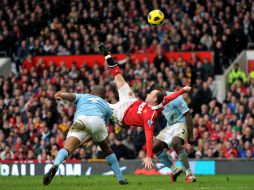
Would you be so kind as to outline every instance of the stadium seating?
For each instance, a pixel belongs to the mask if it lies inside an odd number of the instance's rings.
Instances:
[[[39,59],[35,66],[28,70],[24,63],[28,61],[30,56],[45,55],[69,55],[96,54],[99,41],[104,41],[112,53],[158,53],[159,48],[163,53],[178,51],[200,51],[209,50],[214,52],[214,65],[197,59],[187,63],[181,59],[155,59],[151,62],[144,60],[133,63],[133,59],[127,59],[122,66],[125,70],[125,76],[139,98],[144,98],[146,93],[153,84],[158,83],[170,91],[183,85],[190,84],[194,87],[192,93],[184,96],[193,114],[195,143],[192,147],[186,145],[190,158],[249,158],[254,157],[254,79],[249,76],[245,84],[241,79],[231,84],[225,101],[221,104],[214,98],[213,91],[214,87],[212,82],[214,74],[221,74],[229,65],[236,55],[246,48],[248,42],[254,41],[254,2],[240,1],[197,2],[183,1],[153,1],[90,1],[5,1],[0,2],[0,50],[12,57],[17,66],[18,74],[11,73],[7,79],[0,77],[0,160],[14,159],[19,160],[29,159],[48,160],[54,158],[59,148],[63,147],[64,138],[73,118],[74,110],[69,104],[58,105],[53,98],[53,94],[60,89],[70,92],[89,93],[92,85],[99,84],[105,86],[110,102],[116,102],[118,97],[110,78],[109,72],[95,62],[92,67],[88,67],[86,61],[79,69],[74,59],[70,68],[66,67],[64,61],[57,67],[52,60],[46,65],[43,59]],[[117,146],[121,143],[129,149],[130,153],[121,158],[125,159],[144,157],[144,133],[142,128],[121,128],[111,123],[108,127],[110,134],[109,138],[112,146]],[[70,159],[102,158],[101,151],[92,142],[76,150]],[[166,18],[163,26],[159,28],[151,28],[146,21],[148,10],[153,8],[160,8],[164,13]],[[19,70],[21,64],[23,69]]]

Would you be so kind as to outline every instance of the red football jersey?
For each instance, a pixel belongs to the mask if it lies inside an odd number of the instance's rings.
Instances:
[[[182,89],[176,92],[175,92],[168,96],[164,97],[164,100],[162,104],[158,106],[149,107],[147,103],[143,101],[139,100],[136,101],[129,107],[128,108],[124,114],[123,120],[123,124],[126,125],[139,126],[143,126],[145,130],[146,143],[147,155],[148,157],[152,157],[153,155],[152,149],[154,132],[154,124],[156,119],[163,109],[163,105],[165,105],[185,92],[184,89]]]

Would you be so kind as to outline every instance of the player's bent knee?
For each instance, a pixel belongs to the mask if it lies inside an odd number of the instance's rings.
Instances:
[[[104,154],[104,157],[106,157],[112,154],[113,153],[112,149],[108,146],[108,147],[101,148]]]
[[[102,141],[98,143],[98,144],[103,152],[105,157],[113,153],[107,140],[108,139],[106,139]]]
[[[153,145],[153,153],[156,154],[161,153],[159,152],[163,151],[164,148],[167,148],[167,144],[164,142],[157,139],[156,139]]]
[[[68,150],[70,155],[71,154],[72,154],[76,148],[80,145],[80,140],[78,138],[70,136],[70,137],[67,138],[65,142],[64,148]]]
[[[182,138],[178,137],[174,137],[172,141],[172,145],[173,147],[176,152],[177,153],[178,153],[183,150],[183,148],[184,140]]]

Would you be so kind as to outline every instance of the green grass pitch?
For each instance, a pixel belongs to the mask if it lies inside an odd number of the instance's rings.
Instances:
[[[48,186],[42,186],[42,176],[36,176],[32,177],[28,176],[18,177],[6,177],[0,176],[0,190],[177,190],[243,190],[254,190],[254,175],[227,175],[205,176],[196,176],[198,181],[196,183],[188,184],[184,183],[184,175],[181,176],[176,183],[169,183],[169,176],[160,176],[126,175],[127,180],[128,178],[129,184],[125,186],[119,185],[113,176],[91,175],[93,176],[81,176],[77,177],[73,176],[63,177],[57,176],[53,179],[52,183]]]

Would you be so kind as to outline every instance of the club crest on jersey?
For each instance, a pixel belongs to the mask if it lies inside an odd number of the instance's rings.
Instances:
[[[148,120],[148,126],[150,126],[154,123],[153,122],[152,120]]]
[[[185,105],[183,103],[179,106],[179,110],[180,108],[181,110],[185,108]]]

